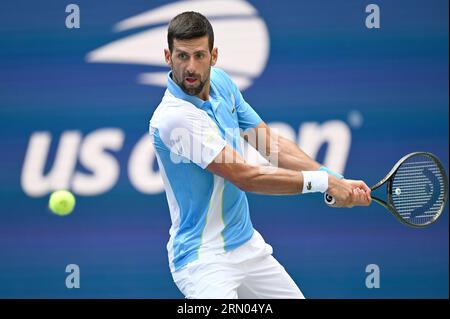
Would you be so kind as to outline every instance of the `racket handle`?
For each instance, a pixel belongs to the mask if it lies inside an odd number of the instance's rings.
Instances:
[[[336,203],[336,202],[335,198],[331,195],[325,192],[324,195],[324,200],[327,205],[332,206]]]

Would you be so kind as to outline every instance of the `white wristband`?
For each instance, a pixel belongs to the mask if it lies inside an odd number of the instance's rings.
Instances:
[[[302,171],[303,177],[303,188],[302,193],[320,192],[323,193],[327,191],[328,187],[328,173],[325,171]]]

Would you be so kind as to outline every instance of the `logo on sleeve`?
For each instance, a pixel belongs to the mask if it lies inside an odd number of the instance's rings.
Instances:
[[[312,185],[310,181],[309,183],[308,181],[307,188],[308,191],[312,189]]]

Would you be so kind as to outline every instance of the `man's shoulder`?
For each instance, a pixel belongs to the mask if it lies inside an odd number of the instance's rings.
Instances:
[[[227,86],[229,86],[231,79],[229,75],[222,69],[217,67],[212,67],[211,70],[211,80],[216,84],[224,84]]]
[[[192,105],[191,103],[183,99],[177,97],[171,93],[169,89],[166,89],[165,93],[164,94],[158,107],[173,107],[184,106],[188,106]]]
[[[157,128],[163,124],[166,126],[171,124],[176,125],[178,121],[180,121],[187,118],[187,115],[191,115],[199,112],[199,110],[191,103],[182,99],[173,96],[167,89],[161,101],[155,110],[150,120],[150,126]]]
[[[211,80],[213,87],[219,91],[218,93],[227,99],[231,94],[235,94],[236,88],[236,87],[230,76],[223,70],[219,68],[215,67],[213,67],[211,73]]]

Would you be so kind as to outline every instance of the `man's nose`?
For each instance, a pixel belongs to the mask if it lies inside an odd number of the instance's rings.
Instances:
[[[190,57],[187,65],[186,70],[189,73],[195,73],[196,62],[195,61],[194,57]]]

